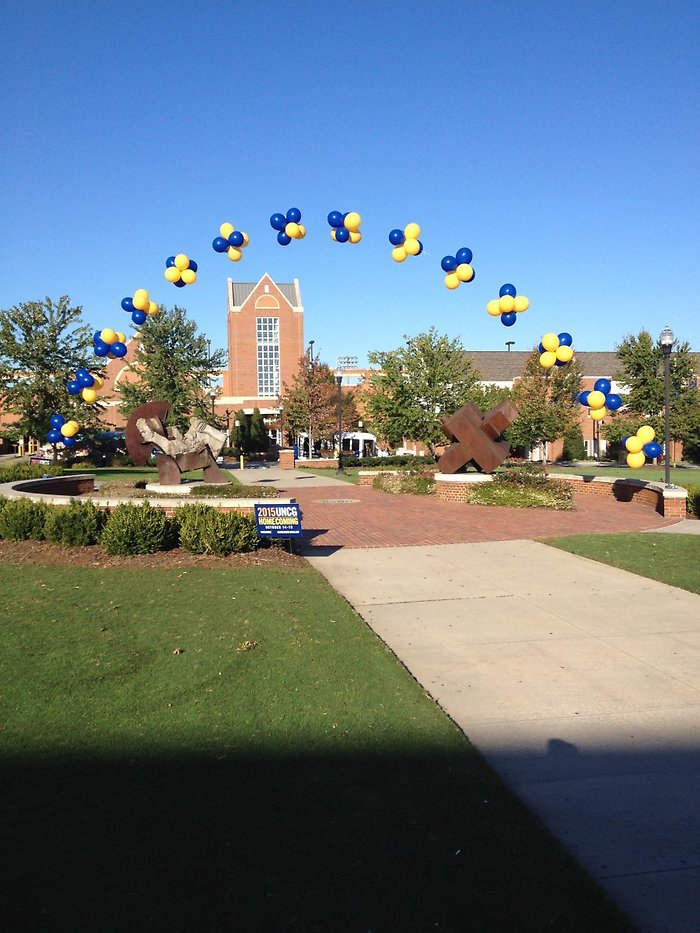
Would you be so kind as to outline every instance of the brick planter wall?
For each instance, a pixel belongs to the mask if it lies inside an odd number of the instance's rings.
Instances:
[[[95,488],[95,478],[93,474],[77,474],[73,476],[69,475],[59,476],[54,476],[29,480],[18,481],[12,484],[14,490],[21,492],[39,492],[43,495],[70,496],[77,496],[92,492]]]
[[[292,470],[295,468],[294,449],[281,449],[279,452],[279,468],[282,470]]]

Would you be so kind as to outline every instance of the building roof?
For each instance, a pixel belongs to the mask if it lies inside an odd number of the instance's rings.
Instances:
[[[238,282],[232,281],[233,307],[241,307],[257,286],[258,282]],[[297,293],[294,283],[279,283],[272,280],[277,287],[292,307],[297,307]]]
[[[521,374],[532,351],[465,351],[467,356],[479,372],[483,381],[490,382],[511,382]],[[616,352],[612,351],[577,351],[575,357],[581,367],[584,377],[593,378],[605,377],[612,379],[615,373],[621,371],[622,365]],[[696,363],[696,372],[700,372],[700,354],[693,353]]]

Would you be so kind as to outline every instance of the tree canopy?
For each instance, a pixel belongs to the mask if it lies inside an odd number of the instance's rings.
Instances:
[[[389,352],[375,351],[368,354],[369,363],[380,368],[372,374],[366,404],[372,431],[393,446],[399,446],[405,438],[423,442],[434,452],[435,446],[446,440],[441,427],[441,418],[452,414],[473,397],[480,377],[467,357],[459,340],[439,335],[435,328],[411,338],[404,337],[405,345]]]
[[[311,451],[315,440],[330,440],[337,432],[338,421],[337,400],[337,386],[334,374],[327,363],[322,363],[319,356],[313,357],[308,354],[300,358],[298,370],[292,383],[284,386],[285,426],[292,434],[307,433]],[[355,428],[358,417],[354,393],[347,390],[341,393],[341,418],[343,431]]]

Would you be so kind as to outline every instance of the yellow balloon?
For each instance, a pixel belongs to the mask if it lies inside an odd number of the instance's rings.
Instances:
[[[470,282],[474,277],[474,269],[467,263],[460,263],[454,271],[458,278],[462,282]]]
[[[249,243],[249,237],[247,233],[243,232],[241,232],[242,238],[243,236],[243,241],[242,248],[246,247]]]
[[[499,298],[499,305],[501,313],[508,313],[513,311],[514,305],[514,297],[509,295],[505,295]]]
[[[336,241],[335,231],[335,227],[330,230],[330,236],[332,240]]]
[[[233,233],[235,229],[233,225],[227,222],[220,225],[220,235],[226,239]]]
[[[420,226],[416,223],[410,223],[406,225],[403,231],[404,235],[406,239],[418,239],[420,235]]]
[[[526,311],[530,307],[530,303],[528,298],[524,296],[516,296],[514,300],[513,311],[518,312],[522,312]]]
[[[589,412],[589,417],[594,421],[599,421],[606,417],[607,413],[604,407],[599,409],[591,410]]]
[[[546,351],[555,352],[559,347],[559,339],[557,335],[553,333],[547,333],[542,337],[540,342]]]
[[[348,212],[342,224],[350,231],[358,232],[361,222],[361,216],[356,212]]]
[[[643,444],[642,440],[637,436],[635,435],[630,437],[626,440],[625,447],[628,452],[633,454],[638,453],[642,450]]]
[[[144,289],[137,289],[135,292],[132,300],[135,306],[138,307],[145,302],[148,302],[149,298],[148,290]],[[139,305],[136,305],[138,301]]]
[[[117,334],[113,329],[109,328],[104,328],[100,333],[100,337],[103,342],[109,344],[114,343],[117,339]]]
[[[628,466],[633,469],[638,469],[644,466],[645,460],[645,456],[643,452],[632,452],[627,454],[627,458],[626,458]]]
[[[500,308],[499,299],[495,299],[490,301],[489,301],[486,307],[488,314],[495,317],[500,316],[501,313]]]
[[[655,436],[655,432],[653,428],[649,425],[642,425],[637,431],[637,437],[641,440],[643,445],[648,443],[654,440]]]
[[[149,301],[149,305],[147,309],[145,309],[146,313],[150,316],[155,316],[158,312],[158,307],[157,303],[153,301]]]
[[[594,391],[589,392],[587,403],[588,407],[593,410],[604,408],[606,396],[602,392],[594,390]]]
[[[405,261],[407,257],[407,254],[403,246],[395,246],[392,251],[392,258],[395,262],[400,263]]]
[[[451,290],[458,288],[460,283],[460,280],[455,271],[446,274],[444,282],[446,287]]]
[[[164,272],[164,276],[168,282],[174,283],[179,281],[181,277],[181,272],[178,268],[174,266],[166,267]]]
[[[420,244],[418,240],[414,238],[406,238],[403,244],[403,247],[407,255],[411,255],[412,256],[417,255],[420,251]]]
[[[126,335],[122,332],[115,332],[117,341],[124,343],[126,342]]]
[[[294,238],[298,238],[299,227],[297,223],[293,222],[288,222],[285,227],[285,232],[289,237]]]
[[[361,232],[357,231],[350,231],[349,240],[350,244],[355,244],[360,242],[362,238]]]
[[[93,404],[97,399],[97,391],[93,388],[87,387],[82,390],[81,395],[84,401],[89,404]]]
[[[187,285],[193,284],[196,280],[197,276],[194,270],[188,268],[182,271],[181,276],[182,281]]]
[[[102,388],[104,384],[104,381],[101,376],[97,375],[93,375],[94,383],[95,386],[98,390]]]
[[[72,437],[78,432],[79,428],[78,423],[73,420],[68,420],[70,421],[65,422],[60,429],[61,434],[65,437]]]
[[[299,239],[303,239],[306,235],[306,228],[303,224],[299,224],[298,226],[299,230],[297,237]],[[245,241],[243,246],[247,245]]]
[[[548,351],[544,351],[540,356],[539,360],[540,364],[543,368],[548,369],[554,366],[556,362],[556,356],[554,352]]]
[[[189,266],[189,259],[186,254],[181,253],[176,255],[174,261],[175,266],[181,271],[186,270]]]
[[[556,351],[555,350],[557,360],[563,363],[567,363],[573,358],[574,352],[572,346],[563,345],[558,347]]]
[[[235,247],[230,246],[227,251],[227,254],[230,260],[235,262],[239,261],[242,257],[242,251]]]

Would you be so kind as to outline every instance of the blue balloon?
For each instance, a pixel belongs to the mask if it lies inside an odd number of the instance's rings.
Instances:
[[[94,377],[88,372],[83,370],[76,373],[77,377],[77,380],[82,388],[89,388],[94,386],[95,382]]]
[[[271,216],[270,221],[271,226],[276,230],[280,231],[284,231],[287,221],[286,216],[280,213],[276,213]]]
[[[70,380],[67,385],[67,390],[69,394],[74,395],[79,395],[81,391],[81,387],[80,383],[76,380]]]
[[[441,267],[444,272],[451,272],[457,267],[458,263],[456,258],[452,256],[445,256],[441,262]]]
[[[558,336],[560,346],[572,346],[573,342],[573,338],[570,334],[566,332],[562,332],[556,336]]]
[[[417,254],[415,255],[419,255],[423,252],[423,248],[424,248],[422,243],[419,239],[418,244],[419,242],[419,249]]]
[[[348,241],[350,237],[350,231],[343,226],[339,226],[341,227],[336,228],[335,237],[336,241],[343,243]]]
[[[501,314],[501,322],[503,325],[508,327],[513,325],[517,319],[517,314],[514,312],[510,312]]]
[[[198,265],[195,260],[191,259],[189,259],[189,263],[188,268],[192,271],[196,273],[198,270]]]
[[[287,222],[299,223],[302,216],[301,211],[297,208],[293,208],[288,209],[286,214]]]
[[[80,368],[76,370],[76,380],[83,385],[86,385],[83,381],[84,378],[90,375],[88,370],[84,368]]]
[[[611,388],[611,383],[609,379],[605,378],[600,378],[595,382],[594,386],[594,390],[601,392],[606,395],[610,392]]]
[[[662,447],[657,442],[653,441],[644,445],[642,449],[646,457],[650,459],[654,459],[660,456],[662,452]]]
[[[101,341],[101,332],[102,331],[98,330],[94,332],[93,337],[93,341],[96,343],[100,341]]]
[[[542,343],[541,342],[538,346],[538,352],[541,354],[545,352],[546,352],[544,347]]]
[[[49,443],[53,444],[57,443],[63,439],[60,430],[53,428],[48,431],[47,435],[47,439]]]
[[[110,350],[113,356],[119,358],[124,357],[127,352],[127,348],[125,344],[119,341],[116,341],[111,345]]]
[[[217,236],[212,242],[212,247],[215,251],[219,253],[223,253],[227,251],[229,244],[227,239],[221,236]]]
[[[166,259],[166,267],[170,267],[175,266],[175,256],[171,256]]]
[[[328,215],[327,219],[330,226],[336,228],[342,226],[343,222],[343,216],[340,212],[336,211],[331,211]]]
[[[71,448],[76,445],[76,441],[75,437],[62,437],[62,442],[66,448]]]
[[[623,435],[620,441],[621,448],[625,448],[626,442],[632,435],[628,434],[624,434],[626,435]]]
[[[509,296],[516,297],[517,293],[515,286],[506,282],[499,290],[499,297]]]
[[[181,288],[186,286],[186,283],[181,279],[173,283],[176,287]]]
[[[463,247],[458,250],[456,254],[457,265],[464,263],[471,263],[473,256],[473,252],[469,248]]]
[[[290,244],[293,239],[282,230],[277,235],[277,239],[278,243],[282,246],[286,246]]]
[[[397,246],[402,245],[405,240],[405,236],[402,230],[398,229],[392,229],[389,234],[389,240],[392,245]]]
[[[130,297],[125,297],[121,302],[121,306],[124,311],[130,313],[134,310],[133,303],[133,299]]]
[[[607,394],[605,406],[608,410],[613,411],[618,410],[622,405],[622,398],[618,394],[614,393]]]
[[[236,248],[240,248],[244,243],[244,239],[243,235],[241,231],[235,230],[229,235],[228,240],[229,245]]]
[[[67,420],[60,414],[53,414],[50,419],[50,423],[52,428],[60,429]]]
[[[95,342],[94,351],[95,355],[99,357],[104,357],[108,355],[110,348],[110,346],[103,341],[100,340]]]
[[[578,397],[580,404],[586,406],[588,405],[588,397],[590,393],[590,390],[585,390],[580,393]]]
[[[143,310],[135,309],[132,313],[131,317],[134,324],[138,326],[144,323],[148,316]]]

